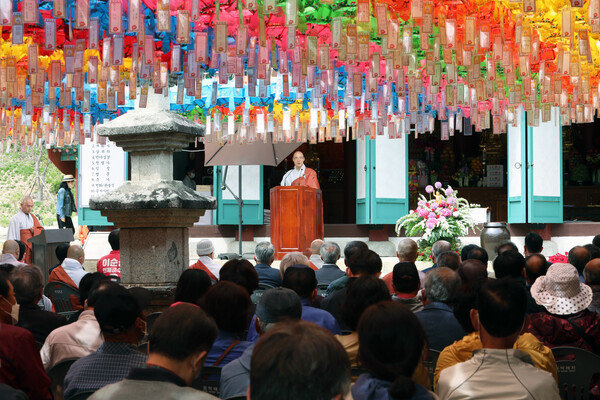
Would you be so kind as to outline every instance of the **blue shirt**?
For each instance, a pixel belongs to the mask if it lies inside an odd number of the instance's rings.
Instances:
[[[205,366],[213,366],[216,362],[235,340],[239,340],[238,336],[232,333],[226,331],[220,330],[217,337],[214,342],[212,347],[209,352],[205,361]],[[245,341],[241,341],[235,345],[221,361],[218,366],[222,367],[241,356],[245,349],[250,346],[253,342]]]
[[[305,321],[314,323],[328,330],[335,335],[341,335],[341,330],[339,325],[335,318],[328,312],[311,306],[308,298],[301,299],[302,309],[302,314],[301,319]],[[254,315],[248,331],[247,340],[254,342],[258,339],[258,333],[256,332],[255,321],[256,315]]]
[[[71,198],[68,192],[64,188],[60,188],[57,194],[57,198],[56,213],[61,219],[66,217],[71,217],[74,210],[74,206],[71,201]]]
[[[236,397],[245,397],[250,381],[250,366],[254,343],[246,349],[242,355],[242,356],[222,368],[220,382],[220,398],[224,399],[228,399]]]
[[[97,351],[76,361],[70,368],[66,375],[64,382],[64,399],[68,400],[83,392],[97,391],[107,385],[121,381],[127,377],[132,369],[140,367],[147,361],[147,355],[140,352],[131,344],[127,343],[107,342],[103,342],[100,346]]]
[[[268,265],[261,263],[257,263],[254,267],[258,275],[259,283],[275,287],[281,286],[282,282],[281,276],[279,270],[271,267]]]
[[[433,302],[424,306],[422,310],[414,314],[421,323],[426,334],[430,348],[438,351],[442,351],[446,347],[456,341],[461,339],[465,336],[465,332],[456,318],[451,307],[444,303],[438,302]]]

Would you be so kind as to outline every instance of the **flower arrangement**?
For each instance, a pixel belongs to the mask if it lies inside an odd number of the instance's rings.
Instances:
[[[407,237],[421,235],[419,242],[419,255],[418,260],[429,260],[433,243],[439,240],[445,240],[451,243],[453,250],[459,250],[460,244],[458,237],[466,235],[469,229],[475,229],[476,224],[471,215],[470,209],[479,205],[470,205],[466,199],[457,197],[458,192],[449,186],[444,189],[439,181],[433,185],[429,185],[424,189],[429,196],[428,200],[423,194],[419,195],[418,207],[399,219],[396,225],[396,231],[399,236],[403,228]]]
[[[568,253],[565,252],[564,254],[558,253],[552,256],[548,257],[548,262],[553,263],[551,264],[558,263],[568,263]]]

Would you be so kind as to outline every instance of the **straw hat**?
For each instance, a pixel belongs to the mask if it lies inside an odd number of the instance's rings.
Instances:
[[[70,182],[74,181],[74,179],[73,175],[69,174],[65,175],[64,174],[63,182]]]
[[[586,309],[590,304],[592,300],[592,291],[590,287],[580,281],[578,273],[576,269],[573,265],[566,263],[556,263],[550,266],[545,276],[538,277],[531,288],[531,294],[536,303],[545,307],[550,313],[560,315],[568,315],[577,313]]]

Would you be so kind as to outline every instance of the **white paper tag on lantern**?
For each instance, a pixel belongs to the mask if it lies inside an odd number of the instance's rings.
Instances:
[[[89,0],[76,0],[76,25],[77,29],[89,29],[89,19],[90,21],[89,12]]]
[[[45,44],[44,46],[45,50],[56,50],[56,20],[52,18],[48,18],[44,20],[45,24]]]

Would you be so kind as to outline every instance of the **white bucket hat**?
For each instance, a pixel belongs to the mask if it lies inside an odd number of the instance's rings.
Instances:
[[[207,239],[203,239],[198,242],[196,246],[197,250],[197,254],[200,256],[209,255],[214,252],[214,246],[211,240]]]
[[[531,294],[536,303],[545,307],[549,313],[560,315],[568,315],[577,313],[586,309],[590,304],[592,300],[592,289],[587,285],[581,282],[577,270],[573,265],[566,263],[555,263],[550,266],[545,276],[538,277],[531,288]]]

